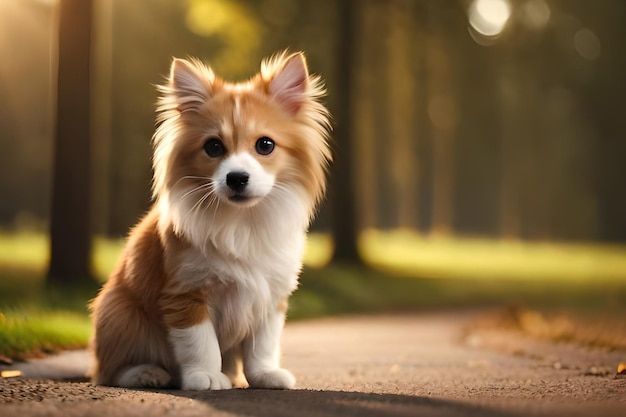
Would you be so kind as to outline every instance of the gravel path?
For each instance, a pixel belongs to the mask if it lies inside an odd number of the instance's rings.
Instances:
[[[283,338],[283,364],[298,377],[298,389],[293,391],[235,390],[212,392],[150,391],[95,387],[79,379],[89,364],[86,352],[67,352],[59,356],[9,367],[23,371],[23,378],[0,379],[0,417],[67,416],[244,416],[484,416],[533,416],[556,415],[581,416],[626,416],[626,379],[615,377],[616,365],[626,361],[626,351],[591,350],[567,344],[555,344],[525,339],[517,333],[491,330],[465,331],[466,325],[477,316],[475,312],[444,312],[411,315],[347,317],[289,323]]]

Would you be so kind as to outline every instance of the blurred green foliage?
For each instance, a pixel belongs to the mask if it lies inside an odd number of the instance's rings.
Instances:
[[[64,349],[85,348],[91,331],[91,323],[85,315],[71,312],[59,311],[38,310],[32,311],[19,309],[17,310],[0,310],[0,355],[15,359],[18,359],[52,353]]]

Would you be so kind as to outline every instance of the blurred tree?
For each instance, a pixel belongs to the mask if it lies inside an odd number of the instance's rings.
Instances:
[[[0,55],[4,58],[0,68],[0,96],[2,100],[0,115],[0,167],[4,175],[0,175],[0,228],[10,228],[38,230],[45,224],[50,212],[50,197],[48,189],[51,165],[52,135],[52,122],[51,111],[54,94],[51,88],[54,84],[51,80],[50,38],[56,25],[52,16],[53,2],[31,1],[24,0],[15,2],[0,2]]]
[[[372,5],[373,1],[362,1],[362,17],[359,30],[362,35],[362,42],[371,46],[367,48],[358,48],[355,54],[355,64],[358,71],[355,75],[357,84],[356,91],[366,91],[370,94],[363,95],[360,99],[355,101],[355,112],[359,115],[360,123],[355,124],[353,132],[360,145],[355,147],[355,159],[358,193],[358,206],[368,208],[359,212],[360,217],[359,226],[363,228],[374,228],[379,225],[378,192],[377,185],[381,178],[380,167],[373,168],[373,162],[379,153],[383,150],[374,131],[377,112],[376,106],[380,100],[374,100],[374,89],[377,84],[373,68],[379,61],[376,55],[377,48],[373,43],[380,40],[380,36],[372,36],[372,27],[382,31],[379,15]]]
[[[453,191],[454,195],[453,228],[455,234],[464,235],[497,236],[499,213],[499,185],[498,180],[502,171],[499,161],[500,139],[499,114],[501,105],[498,100],[498,64],[508,57],[498,48],[506,42],[500,42],[490,46],[478,45],[468,32],[467,1],[457,0],[446,15],[446,31],[447,43],[453,64],[451,70],[454,77],[454,98],[458,111],[458,119],[453,150],[454,165],[453,170]]]
[[[393,70],[386,61],[387,39],[379,33],[388,33],[390,21],[388,17],[389,3],[376,0],[360,1],[362,30],[360,36],[362,48],[358,48],[363,58],[362,73],[362,83],[357,93],[355,103],[359,104],[360,108],[356,132],[360,132],[355,142],[357,149],[362,149],[364,158],[354,162],[360,166],[358,181],[371,198],[359,207],[366,207],[364,219],[370,217],[372,223],[367,226],[387,229],[395,227],[397,218],[392,175],[390,125],[388,109],[391,105],[387,80],[393,76]],[[366,90],[367,94],[359,93]]]
[[[503,237],[509,239],[521,237],[522,228],[522,202],[523,180],[526,169],[527,160],[523,151],[528,148],[526,141],[528,137],[528,127],[525,119],[525,115],[521,110],[523,95],[525,91],[520,84],[519,76],[524,74],[524,70],[520,68],[523,64],[516,59],[515,52],[517,45],[505,45],[503,53],[505,58],[502,62],[499,69],[500,110],[498,115],[501,122],[500,167],[500,222],[500,232]]]
[[[454,173],[454,145],[459,115],[455,85],[454,72],[456,67],[452,61],[456,56],[451,49],[450,40],[444,28],[448,27],[450,15],[455,13],[457,7],[450,7],[449,3],[437,2],[428,2],[429,27],[430,37],[426,46],[426,62],[428,74],[428,113],[431,124],[433,176],[433,185],[432,232],[443,235],[449,235],[453,229],[454,203],[453,187]]]
[[[91,142],[90,115],[90,63],[92,0],[61,0],[59,6],[58,77],[56,130],[54,150],[53,187],[50,227],[50,261],[48,273],[48,284],[72,284],[82,282],[91,276],[90,260],[91,248],[90,217]]]
[[[93,18],[92,22],[93,26],[91,48],[91,94],[95,99],[91,101],[92,105],[91,116],[92,160],[92,188],[98,192],[91,194],[92,216],[91,226],[93,235],[102,235],[108,233],[108,220],[110,216],[112,191],[109,186],[109,179],[111,175],[112,145],[112,86],[113,61],[112,57],[113,45],[113,7],[116,0],[99,0],[94,3],[92,12]]]
[[[358,231],[357,223],[358,219],[355,202],[356,196],[355,184],[353,180],[353,142],[352,133],[354,110],[353,76],[355,72],[354,52],[356,45],[357,2],[353,0],[343,0],[337,3],[339,8],[338,19],[338,40],[335,58],[336,64],[336,75],[337,95],[333,112],[336,123],[334,138],[336,142],[333,169],[333,174],[331,178],[333,212],[332,231],[335,246],[332,261],[336,262],[361,263],[357,245]]]
[[[426,235],[431,230],[433,213],[433,188],[434,184],[433,173],[433,156],[432,129],[428,114],[428,95],[429,75],[427,64],[427,45],[429,37],[428,2],[421,2],[415,2],[413,11],[415,23],[412,31],[414,50],[413,58],[415,70],[414,95],[415,116],[413,122],[414,126],[416,147],[415,151],[417,184],[416,200],[417,212],[416,217],[417,229]]]
[[[623,52],[623,43],[615,40],[623,39],[626,34],[626,2],[614,1],[602,3],[603,7],[590,8],[586,2],[577,2],[578,15],[584,15],[591,26],[597,34],[595,40],[592,32],[581,30],[577,31],[580,74],[577,87],[582,91],[581,105],[593,124],[597,136],[591,146],[592,161],[591,182],[596,208],[596,239],[605,242],[626,244],[626,121],[623,101],[626,94],[626,84],[620,81],[626,72],[626,56]],[[589,75],[595,69],[597,75],[593,81]]]
[[[396,226],[403,228],[413,228],[417,226],[418,208],[416,201],[419,186],[416,165],[416,144],[413,120],[415,116],[414,83],[415,75],[413,69],[412,54],[406,52],[411,50],[412,42],[411,29],[414,25],[412,10],[414,4],[413,0],[397,0],[388,3],[389,7],[385,14],[389,20],[387,35],[385,45],[387,67],[386,82],[390,105],[385,110],[384,116],[389,122],[389,137],[387,141],[391,151],[393,163],[388,164],[391,168],[392,187],[396,204]]]

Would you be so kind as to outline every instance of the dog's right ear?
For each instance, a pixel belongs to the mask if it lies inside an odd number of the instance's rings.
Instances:
[[[169,81],[170,91],[175,97],[180,112],[196,109],[210,98],[212,94],[213,84],[215,80],[215,76],[212,70],[199,61],[194,59],[189,60],[174,58],[171,65]]]

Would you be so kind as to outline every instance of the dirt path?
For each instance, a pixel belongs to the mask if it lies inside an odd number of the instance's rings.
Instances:
[[[85,352],[77,352],[20,366],[25,375],[34,378],[0,379],[0,416],[171,416],[180,417],[196,415],[215,416],[500,416],[557,415],[584,416],[626,416],[626,379],[615,378],[617,363],[626,361],[626,353],[584,349],[572,345],[535,342],[512,333],[482,331],[465,335],[463,328],[475,313],[455,312],[411,315],[338,318],[292,323],[287,326],[283,340],[283,364],[294,372],[298,379],[298,391],[234,390],[217,392],[143,391],[94,387],[85,382],[52,382],[49,377],[73,378],[79,376],[88,365]]]

